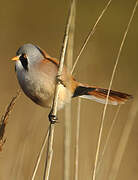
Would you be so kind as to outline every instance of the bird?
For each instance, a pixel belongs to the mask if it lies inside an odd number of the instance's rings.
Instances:
[[[54,94],[55,88],[57,81],[57,74],[59,65],[59,61],[55,58],[52,57],[43,50],[39,46],[27,43],[29,44],[25,44],[18,49],[15,56],[11,60],[15,61],[15,69],[17,76],[18,81],[23,91],[32,101],[41,106],[48,108],[52,108]],[[70,103],[71,99],[76,97],[80,97],[92,100],[100,103],[105,104],[107,95],[109,90],[104,88],[99,88],[99,87],[81,83],[76,80],[64,65],[61,77],[60,78],[61,83],[60,84],[60,88],[58,97],[57,108],[59,110],[63,108],[65,104]],[[114,105],[123,104],[128,100],[132,99],[132,95],[131,95],[117,91],[110,90],[108,100],[108,104]],[[49,115],[49,120],[54,123],[57,118],[52,116],[52,109]]]

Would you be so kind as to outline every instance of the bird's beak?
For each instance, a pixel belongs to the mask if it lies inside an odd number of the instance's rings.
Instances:
[[[19,56],[16,56],[14,57],[10,60],[15,61],[19,60]]]

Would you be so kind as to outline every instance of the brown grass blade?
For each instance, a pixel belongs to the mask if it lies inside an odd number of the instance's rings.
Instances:
[[[102,161],[107,148],[109,144],[110,136],[111,138],[112,131],[116,122],[117,117],[119,113],[121,106],[122,105],[119,105],[116,112],[112,122],[111,125],[111,126],[108,133],[104,146],[103,151],[102,150],[101,156],[98,163],[97,167],[97,171],[96,174],[98,174],[98,172],[99,172]]]
[[[44,149],[46,145],[49,133],[49,128],[46,134],[43,142],[42,145],[41,149],[36,162],[33,173],[31,180],[35,180],[35,177],[40,163],[42,156],[42,155],[44,151]]]
[[[72,69],[71,73],[73,73],[76,66],[80,57],[86,46],[91,36],[95,33],[96,29],[96,28],[104,14],[108,8],[112,0],[109,0],[108,2],[102,11],[96,22],[89,33],[88,34],[82,46],[76,59]]]
[[[123,37],[121,43],[117,56],[115,64],[113,70],[109,86],[108,91],[108,92],[105,105],[104,108],[101,122],[99,135],[98,139],[97,148],[95,162],[93,174],[93,180],[95,180],[96,176],[97,166],[99,156],[100,148],[101,141],[103,129],[104,122],[106,110],[107,109],[108,99],[111,88],[113,81],[116,70],[120,56],[120,55],[122,51],[123,46],[126,39],[126,37],[128,33],[131,23],[135,13],[138,2],[137,0],[134,7],[134,8],[127,26]]]
[[[21,93],[19,89],[14,97],[12,97],[12,98],[6,109],[4,114],[2,115],[0,125],[0,151],[2,151],[2,147],[6,140],[5,138],[4,140],[5,129],[7,122],[9,118],[9,116],[15,105],[17,99],[20,95]]]
[[[114,160],[112,165],[111,170],[109,174],[109,180],[115,180],[117,177],[118,173],[121,163],[126,147],[131,131],[135,120],[136,115],[138,111],[138,98],[137,98],[132,105],[130,112],[130,114],[127,121],[126,121],[124,129],[122,133],[122,135],[117,149]]]

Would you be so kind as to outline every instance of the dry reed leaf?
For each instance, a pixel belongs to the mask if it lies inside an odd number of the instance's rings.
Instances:
[[[10,114],[13,109],[17,99],[20,95],[21,93],[19,89],[14,97],[12,97],[12,98],[6,109],[4,114],[2,115],[0,125],[0,151],[2,151],[2,147],[3,145],[6,141],[6,139],[4,139],[5,130],[8,119]]]
[[[78,62],[80,57],[86,46],[88,42],[91,37],[92,36],[93,36],[96,30],[97,25],[98,25],[102,18],[104,14],[107,10],[109,6],[110,5],[112,0],[109,0],[108,3],[107,3],[99,16],[94,25],[91,29],[84,41],[84,43],[83,43],[81,48],[80,49],[79,53],[74,63],[72,68],[71,73],[73,73]]]
[[[111,169],[109,175],[109,180],[116,180],[118,173],[121,163],[123,157],[127,144],[128,140],[130,136],[131,131],[133,127],[134,123],[138,110],[137,108],[138,104],[138,97],[133,103],[131,108],[129,116],[126,122],[125,121],[125,126],[122,132],[122,134],[117,149]]]
[[[101,122],[99,134],[97,146],[96,155],[94,167],[93,176],[93,180],[97,179],[96,178],[96,175],[97,167],[99,156],[101,141],[103,129],[105,117],[106,112],[107,108],[109,94],[111,89],[115,74],[117,67],[120,57],[122,50],[123,47],[128,33],[130,26],[136,10],[136,8],[138,4],[138,0],[137,0],[135,4],[132,12],[128,23],[123,36],[119,49],[115,63],[112,73],[111,78],[109,85],[108,92],[105,105],[104,108]]]
[[[96,30],[96,28],[102,18],[104,14],[107,10],[112,1],[113,0],[109,0],[107,4],[105,6],[97,19],[97,20],[94,25],[91,29],[84,41],[77,57],[72,68],[71,73],[73,73],[78,62],[80,57],[86,46],[91,36],[94,35],[94,34]],[[80,113],[80,105],[81,101],[79,98],[78,102],[79,102],[78,104],[77,119],[76,135],[76,145],[75,160],[75,175],[74,173],[75,180],[78,180],[78,168],[79,162],[78,164],[79,156],[79,148],[78,150],[79,144],[79,133],[80,115],[78,113]]]

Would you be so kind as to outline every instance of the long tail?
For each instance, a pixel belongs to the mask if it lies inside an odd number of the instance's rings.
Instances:
[[[90,99],[97,102],[105,104],[107,95],[108,93],[108,89],[105,89],[92,86],[87,86],[79,85],[81,86],[77,86],[77,88],[75,90],[73,97],[75,97],[79,96],[83,98]],[[123,93],[116,91],[111,90],[109,94],[108,104],[116,105],[121,104],[123,104],[128,100],[133,98],[132,95],[131,95],[124,93]]]

